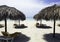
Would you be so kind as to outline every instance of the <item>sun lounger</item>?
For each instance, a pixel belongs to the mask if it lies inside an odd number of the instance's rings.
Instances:
[[[4,25],[2,24],[0,24],[0,28],[4,27]]]
[[[57,25],[60,27],[60,24]]]
[[[1,38],[0,36],[0,40],[4,40],[2,41],[6,40],[6,42],[8,42],[10,40],[12,42],[13,42],[13,39],[21,34],[19,33],[21,32],[16,32],[12,34],[7,33],[9,32],[4,32],[2,31],[3,36]]]
[[[35,26],[38,28],[46,28],[44,29],[48,28],[53,28],[49,26],[48,26],[45,24],[40,24]]]
[[[26,28],[28,27],[23,24],[20,25],[14,24],[15,28]]]
[[[8,32],[4,32],[2,31],[3,36],[7,37],[11,37],[16,38],[14,37],[19,36],[19,34],[21,33],[17,32],[10,34]]]
[[[11,37],[9,33],[7,32],[2,31],[3,36],[1,38],[0,36],[0,40],[4,41],[9,42],[9,40],[12,42],[13,42],[14,37]]]

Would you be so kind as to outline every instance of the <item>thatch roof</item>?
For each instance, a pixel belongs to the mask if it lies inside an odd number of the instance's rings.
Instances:
[[[54,16],[55,16],[55,19],[60,19],[60,6],[57,5],[56,4],[52,6],[50,6],[43,9],[38,14],[35,15],[35,18],[37,20],[37,19],[45,19],[45,20],[51,20],[51,19],[54,19]],[[40,18],[37,18],[37,17],[40,17]],[[41,17],[40,16],[41,16]]]
[[[39,14],[36,14],[33,18],[38,21],[39,20],[43,19],[41,18],[43,17]]]
[[[41,14],[44,14],[44,18],[45,20],[49,20],[54,19],[54,15],[55,17],[55,19],[59,19],[60,15],[59,10],[60,12],[60,6],[57,6],[55,3],[55,5],[48,7],[44,8],[46,9],[41,10]]]
[[[25,16],[22,12],[13,7],[5,6],[7,5],[3,5],[1,6],[0,7],[0,20],[5,19],[3,18],[8,18],[14,20],[19,20],[17,19],[24,20],[25,20],[26,17]]]

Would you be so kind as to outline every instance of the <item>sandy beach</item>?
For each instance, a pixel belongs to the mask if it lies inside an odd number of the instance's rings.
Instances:
[[[24,25],[28,26],[28,28],[20,29],[15,29],[13,24],[16,23],[18,23],[18,21],[13,21],[15,20],[11,21],[13,20],[9,20],[8,19],[7,24],[8,29],[7,29],[9,33],[20,32],[28,37],[30,37],[30,40],[26,42],[49,42],[45,40],[44,39],[44,35],[47,34],[53,33],[53,25],[53,21],[45,21],[44,19],[42,23],[52,27],[52,28],[48,29],[37,28],[35,27],[36,21],[32,19],[33,20],[28,19],[24,21],[21,21],[21,24],[26,24]],[[60,33],[60,27],[57,26],[59,23],[59,21],[56,21],[56,29],[56,33]],[[4,27],[2,28],[0,28],[0,35],[2,35],[1,31],[4,31]],[[3,24],[4,26],[4,21],[1,21],[0,24]]]

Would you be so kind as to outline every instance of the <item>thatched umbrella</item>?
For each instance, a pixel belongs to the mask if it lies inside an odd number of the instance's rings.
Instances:
[[[53,37],[55,37],[55,28],[56,20],[59,19],[60,19],[60,12],[59,14],[60,10],[60,6],[57,6],[55,3],[55,5],[48,7],[42,10],[41,11],[42,15],[41,13],[42,16],[43,13],[44,17],[43,19],[48,20],[54,20],[54,26],[53,33]]]
[[[19,20],[18,18],[19,25],[20,27],[20,20],[22,21],[26,20],[26,17],[23,12],[20,11],[19,14],[20,12],[20,18]],[[15,18],[14,20],[16,20]],[[12,17],[11,16],[11,18],[12,18]]]
[[[34,15],[34,17],[33,18],[38,21],[40,21],[40,24],[42,24],[42,22],[43,16],[38,13],[39,14]]]
[[[15,18],[14,15],[12,17],[10,16],[9,15],[10,19],[15,20],[17,20],[18,18],[19,24],[20,27],[20,20],[22,20],[22,21],[26,19],[26,16],[20,11],[13,7],[10,7],[9,10],[11,13],[12,15],[13,13],[17,14],[17,16]],[[12,11],[13,11],[13,12],[12,13]],[[16,13],[15,12],[16,10]],[[18,15],[18,14],[19,14],[20,15]],[[20,17],[20,18],[19,19],[19,17]]]
[[[23,20],[22,17],[22,13],[20,11],[13,7],[5,6],[7,5],[4,5],[0,6],[0,20],[5,20],[5,32],[7,32],[7,18],[11,19],[12,20],[21,20],[19,19]]]
[[[26,17],[21,11],[21,19],[19,19],[19,27],[20,25],[20,20],[24,21],[25,19],[26,21]]]

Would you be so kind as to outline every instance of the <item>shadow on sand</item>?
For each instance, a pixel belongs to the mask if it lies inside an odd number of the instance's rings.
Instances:
[[[60,34],[58,33],[56,33],[54,38],[53,39],[53,34],[51,33],[49,34],[45,34],[43,39],[47,41],[48,42],[60,42]]]
[[[52,28],[53,27],[47,26],[36,26],[37,28],[48,29]]]
[[[48,29],[52,28],[53,27],[47,26],[37,26],[37,28]]]
[[[50,26],[45,25],[47,24],[39,24],[41,25],[36,25],[37,28],[48,29],[53,28]]]
[[[13,42],[28,42],[30,39],[30,37],[28,37],[25,35],[21,33],[20,36],[14,38]]]
[[[23,29],[28,27],[23,24],[19,25],[18,24],[14,24],[15,27],[13,28],[19,29]]]
[[[19,33],[19,35],[14,37],[13,42],[28,42],[30,39],[30,37],[28,37],[25,35],[21,33]],[[0,41],[1,39],[2,38],[9,38],[5,36],[0,36]],[[4,42],[6,42],[5,39]],[[10,41],[9,40],[9,42],[10,42]]]

